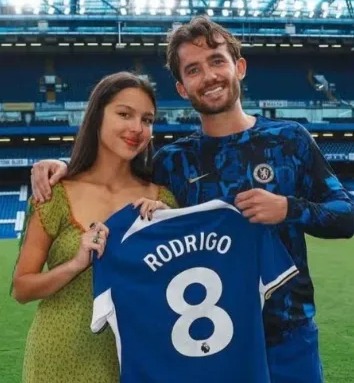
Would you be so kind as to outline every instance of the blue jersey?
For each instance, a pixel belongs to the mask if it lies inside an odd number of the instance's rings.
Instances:
[[[262,310],[263,302],[279,287],[296,274],[297,270],[277,235],[266,226],[249,224],[234,206],[218,199],[207,203],[189,208],[159,211],[155,212],[152,221],[141,220],[138,210],[129,206],[114,214],[106,223],[110,231],[103,257],[93,263],[94,293],[94,308],[91,328],[95,332],[100,331],[107,322],[116,335],[118,357],[121,364],[121,383],[193,383],[197,382],[212,383],[219,382],[270,383],[266,357]]]
[[[200,132],[179,140],[162,148],[155,156],[154,167],[154,182],[164,185],[172,191],[181,207],[202,203],[216,198],[233,197],[238,193],[253,188],[262,188],[272,193],[288,196],[288,213],[285,221],[277,227],[280,237],[287,248],[300,272],[292,289],[287,295],[279,299],[270,299],[264,307],[264,317],[267,340],[270,344],[281,342],[285,330],[301,324],[314,316],[315,312],[313,287],[309,273],[304,233],[324,238],[352,237],[354,230],[354,207],[353,200],[335,176],[308,131],[296,122],[273,120],[258,116],[255,125],[246,131],[224,137],[211,137]]]

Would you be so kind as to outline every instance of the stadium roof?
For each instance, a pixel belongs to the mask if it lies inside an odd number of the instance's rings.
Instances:
[[[351,0],[231,0],[0,0],[1,14],[27,14],[60,15],[119,15],[124,16],[128,15],[135,16],[141,15],[152,16],[191,16],[202,13],[211,16],[221,16],[226,18],[239,17],[261,17],[319,18],[327,19],[334,18],[340,19],[353,17],[353,5]]]
[[[343,44],[350,48],[354,48],[354,29],[353,0],[143,0],[0,0],[0,44],[25,44],[29,43],[64,44],[78,43],[89,44],[114,44],[119,47],[135,45],[165,45],[167,32],[196,15],[207,15],[213,20],[223,25],[245,42],[251,44],[322,44],[336,45]]]

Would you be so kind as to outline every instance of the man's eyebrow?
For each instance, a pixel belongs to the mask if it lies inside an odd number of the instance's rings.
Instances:
[[[225,58],[225,56],[223,54],[219,53],[215,53],[211,54],[208,58],[208,60],[212,60],[218,58]]]
[[[225,58],[223,54],[219,53],[214,53],[209,56],[208,56],[207,60],[209,61],[217,58],[221,58],[223,59]],[[185,73],[187,71],[194,66],[198,65],[198,62],[193,62],[186,65],[186,67],[184,69]]]

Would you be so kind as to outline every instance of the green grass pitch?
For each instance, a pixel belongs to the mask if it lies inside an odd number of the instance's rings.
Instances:
[[[354,252],[354,240],[323,240],[308,238],[308,244],[310,267],[315,286],[317,307],[317,320],[320,330],[320,336],[321,352],[326,379],[326,383],[354,383]],[[13,267],[17,254],[17,240],[0,240],[0,383],[21,383],[21,371],[26,334],[34,314],[36,303],[21,305],[9,297],[9,289]]]

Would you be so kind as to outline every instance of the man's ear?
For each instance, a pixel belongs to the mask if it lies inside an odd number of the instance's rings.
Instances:
[[[185,88],[181,82],[177,81],[176,83],[176,87],[177,91],[182,98],[185,99],[189,99],[189,98],[185,89]]]
[[[245,59],[241,57],[241,58],[236,61],[237,74],[239,81],[243,80],[245,78],[247,69],[247,63]]]

